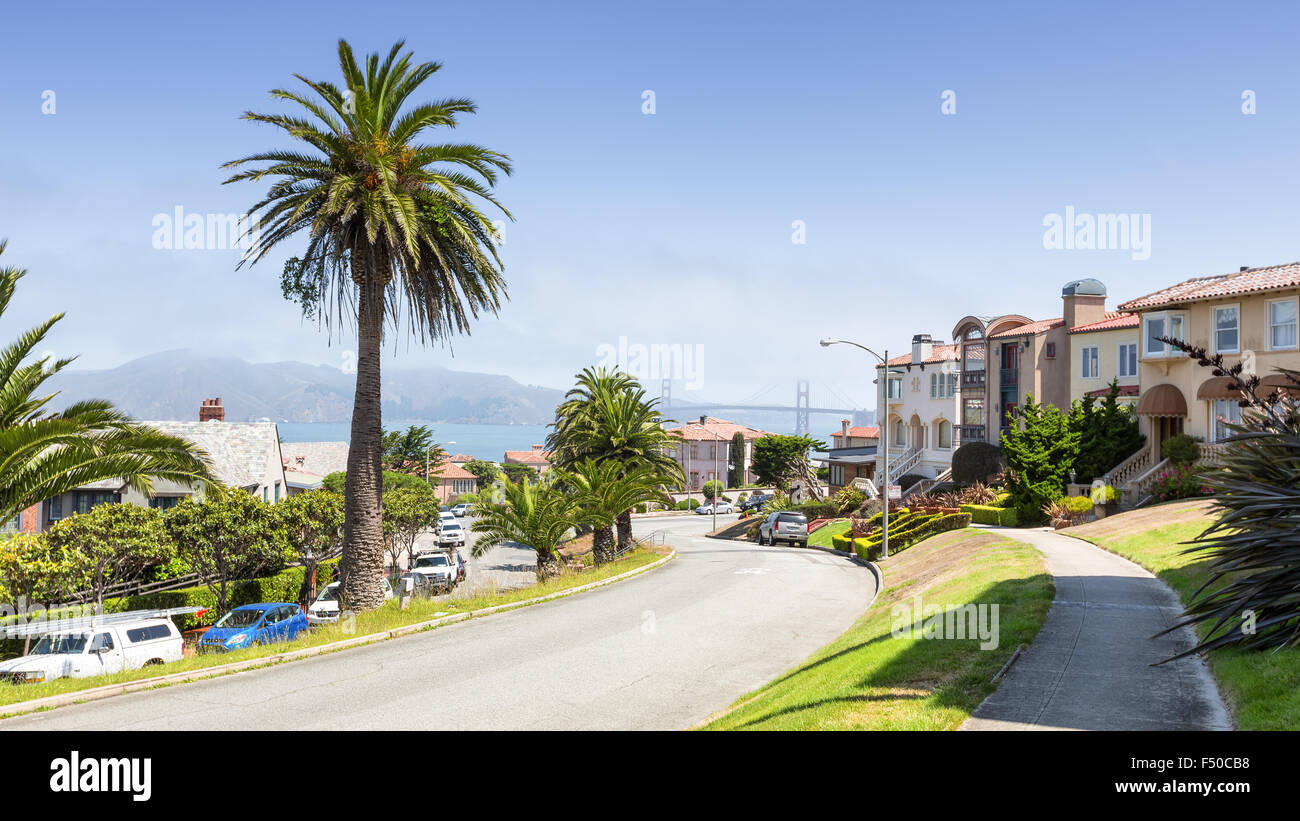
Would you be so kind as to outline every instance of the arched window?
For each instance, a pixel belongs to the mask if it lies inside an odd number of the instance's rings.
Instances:
[[[952,427],[950,422],[946,420],[939,420],[937,427],[937,446],[940,448],[952,448]]]
[[[891,447],[904,447],[906,443],[906,426],[904,422],[901,418],[895,418],[892,424],[893,430],[891,431],[892,435]]]

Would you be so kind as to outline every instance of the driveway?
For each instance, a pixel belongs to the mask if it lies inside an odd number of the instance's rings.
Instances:
[[[706,517],[637,518],[634,527],[642,533],[661,529],[679,557],[645,575],[579,595],[344,652],[221,678],[117,697],[0,722],[0,729],[317,729],[681,729],[695,724],[800,662],[840,634],[862,614],[875,593],[873,574],[843,558],[817,550],[767,547],[701,537],[710,522]]]
[[[1083,729],[1092,730],[1231,730],[1231,721],[1211,675],[1200,658],[1191,657],[1159,666],[1152,666],[1195,645],[1195,636],[1187,627],[1153,640],[1152,636],[1177,622],[1183,610],[1175,593],[1149,572],[1128,560],[1083,541],[1044,529],[1000,529],[1012,538],[1032,545],[1044,554],[1056,585],[1056,599],[1036,640],[1014,664],[996,691],[978,707],[961,729],[976,730]]]

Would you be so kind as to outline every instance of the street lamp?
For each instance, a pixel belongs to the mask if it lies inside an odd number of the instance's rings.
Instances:
[[[889,518],[890,496],[890,471],[889,467],[890,457],[888,446],[889,410],[888,412],[889,389],[888,352],[886,348],[883,357],[867,347],[855,342],[831,338],[820,339],[820,346],[827,347],[834,344],[848,344],[866,351],[882,363],[884,367],[886,400],[885,401],[886,415],[883,421],[877,420],[880,431],[880,446],[884,453],[882,482],[884,490],[882,508],[882,559],[889,557]]]

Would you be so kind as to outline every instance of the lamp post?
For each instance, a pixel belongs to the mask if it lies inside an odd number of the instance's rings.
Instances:
[[[890,463],[888,430],[889,424],[889,384],[888,353],[886,349],[883,357],[865,346],[851,341],[829,338],[825,338],[819,341],[821,346],[826,347],[835,344],[848,344],[866,351],[882,363],[884,367],[885,385],[885,404],[886,412],[884,421],[877,420],[881,432],[880,441],[884,455],[883,468],[882,541],[881,559],[889,557],[889,547]]]

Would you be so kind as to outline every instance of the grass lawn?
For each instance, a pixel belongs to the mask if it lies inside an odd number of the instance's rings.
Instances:
[[[765,729],[948,730],[957,728],[995,687],[990,681],[1021,643],[1028,643],[1038,632],[1052,603],[1053,585],[1040,554],[1029,546],[989,531],[967,529],[939,535],[881,563],[886,587],[865,615],[845,634],[781,677],[739,700],[730,710],[710,720],[703,729]],[[979,639],[893,638],[894,605],[910,606],[918,594],[926,605],[998,604],[999,641],[996,648],[981,651]]]
[[[303,649],[359,636],[380,633],[447,615],[477,611],[492,606],[507,605],[556,593],[612,577],[649,564],[672,552],[670,548],[642,549],[633,551],[618,561],[579,572],[566,573],[543,584],[501,591],[489,591],[461,598],[415,598],[404,611],[394,599],[375,611],[359,614],[351,631],[340,625],[314,627],[294,641],[264,646],[256,646],[231,652],[199,655],[163,665],[109,675],[75,679],[67,678],[39,684],[23,685],[0,683],[0,707],[42,697],[180,672],[194,671],[196,678],[202,678],[204,669],[232,662],[275,656],[288,651]]]
[[[831,540],[832,536],[846,532],[849,528],[851,524],[847,519],[842,521],[833,521],[815,531],[809,536],[808,543],[811,546],[831,548],[832,544]]]
[[[1099,546],[1126,557],[1154,573],[1171,587],[1185,603],[1209,576],[1208,561],[1194,554],[1183,554],[1186,543],[1201,533],[1212,521],[1208,506],[1202,504],[1194,518],[1187,518],[1189,508],[1170,506],[1149,509],[1153,513],[1167,507],[1173,523],[1161,524],[1159,518],[1148,517],[1143,523],[1147,528],[1135,527],[1133,517],[1147,509],[1117,516],[1063,531],[1091,541]],[[1300,729],[1300,649],[1290,648],[1272,652],[1248,652],[1226,647],[1208,654],[1207,662],[1241,730]],[[1198,626],[1198,632],[1203,638],[1209,626]]]

